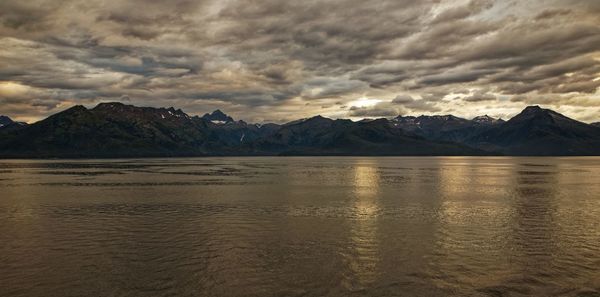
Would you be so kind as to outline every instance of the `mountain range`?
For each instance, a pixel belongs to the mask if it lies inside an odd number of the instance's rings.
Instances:
[[[27,123],[23,122],[19,122],[13,121],[10,117],[2,115],[0,115],[0,128],[4,131],[9,131],[21,128],[22,127],[27,126]]]
[[[597,124],[587,124],[569,118],[556,112],[536,106],[527,107],[519,114],[507,121],[486,116],[480,116],[469,120],[451,115],[433,116],[401,116],[391,119],[374,119],[355,122],[347,119],[331,119],[319,116],[293,121],[286,124],[252,124],[236,120],[219,110],[201,116],[191,116],[179,109],[142,107],[113,102],[102,103],[91,109],[80,106],[75,106],[32,124],[17,123],[4,116],[0,118],[0,158],[41,158],[118,157],[267,155],[600,155],[600,128]]]

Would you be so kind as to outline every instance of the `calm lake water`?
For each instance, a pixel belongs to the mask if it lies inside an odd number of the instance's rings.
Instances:
[[[451,158],[391,158],[337,157],[275,158],[212,158],[97,160],[0,160],[0,296],[530,296],[600,296],[600,158]]]

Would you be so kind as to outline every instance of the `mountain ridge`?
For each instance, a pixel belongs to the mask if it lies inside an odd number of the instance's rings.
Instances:
[[[0,115],[0,127],[2,127],[13,123],[14,122],[10,117],[2,115]]]
[[[496,126],[465,141],[472,146],[487,150],[492,150],[511,155],[600,155],[600,129],[591,125],[571,119],[550,109],[544,109],[538,106],[528,106],[520,113],[501,125]]]
[[[167,156],[293,155],[536,155],[600,155],[600,128],[574,120],[551,110],[533,106],[526,107],[522,112],[507,121],[483,115],[469,120],[451,115],[415,116],[399,116],[390,120],[383,118],[354,122],[347,119],[330,119],[319,115],[282,124],[252,124],[236,120],[219,110],[201,116],[190,116],[180,109],[170,108],[139,107],[118,102],[106,102],[89,109],[79,104],[33,124],[21,127],[0,129],[0,157],[142,157]]]
[[[10,117],[4,115],[0,115],[0,130],[7,131],[12,131],[21,129],[27,126],[28,124],[24,122],[13,121]]]

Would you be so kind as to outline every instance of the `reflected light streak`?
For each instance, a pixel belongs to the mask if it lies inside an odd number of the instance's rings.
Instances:
[[[379,243],[377,235],[377,213],[379,210],[378,200],[379,190],[379,174],[376,167],[370,164],[361,164],[354,166],[354,198],[353,217],[351,233],[352,254],[349,259],[351,269],[353,274],[353,278],[356,282],[353,287],[363,288],[375,281],[376,277],[377,264],[380,258],[379,251]]]

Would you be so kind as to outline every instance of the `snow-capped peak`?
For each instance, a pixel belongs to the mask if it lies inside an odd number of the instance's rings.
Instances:
[[[494,118],[487,115],[482,115],[484,116],[478,116],[472,119],[473,122],[484,124],[494,124],[499,122],[503,122],[503,120]]]

